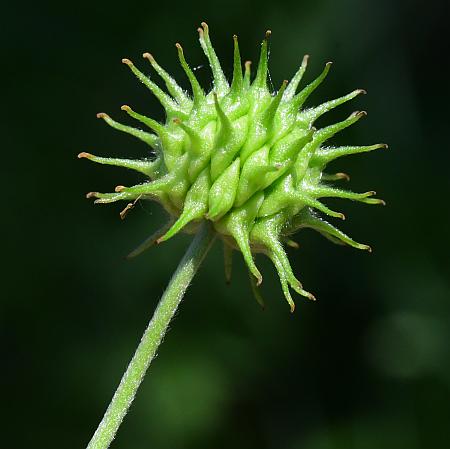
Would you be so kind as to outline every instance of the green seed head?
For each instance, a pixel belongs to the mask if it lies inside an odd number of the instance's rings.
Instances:
[[[375,192],[355,193],[333,187],[328,183],[349,178],[345,173],[327,174],[323,172],[328,163],[339,157],[388,147],[383,144],[364,146],[324,147],[325,142],[337,133],[365,116],[366,112],[355,112],[341,122],[319,129],[314,128],[314,121],[326,112],[364,92],[360,89],[316,107],[304,109],[303,105],[309,96],[322,83],[332,64],[327,62],[322,73],[311,83],[297,93],[309,56],[304,57],[301,66],[290,82],[284,81],[274,94],[267,88],[269,30],[261,45],[260,58],[255,77],[251,79],[250,62],[246,62],[243,73],[237,37],[234,36],[234,66],[231,84],[227,81],[210,40],[208,26],[203,22],[199,32],[201,46],[209,62],[213,76],[213,90],[205,93],[187,62],[180,44],[176,44],[179,60],[191,85],[192,95],[187,94],[148,52],[143,55],[164,82],[168,93],[137,69],[129,59],[121,60],[158,99],[166,111],[166,122],[162,124],[137,112],[125,105],[121,109],[150,130],[146,131],[118,123],[102,112],[97,116],[117,130],[133,135],[151,147],[147,159],[135,160],[98,157],[88,153],[80,153],[79,157],[103,164],[125,167],[142,173],[147,179],[142,183],[131,187],[117,186],[114,193],[91,192],[86,196],[96,198],[96,203],[110,203],[122,200],[152,199],[158,201],[171,216],[169,224],[149,239],[130,255],[136,255],[155,242],[163,242],[181,231],[194,232],[201,221],[210,220],[224,244],[228,277],[232,250],[240,250],[251,274],[253,291],[263,279],[254,261],[254,253],[265,253],[276,267],[286,299],[293,310],[294,305],[289,288],[310,299],[315,297],[304,289],[293,273],[283,245],[297,246],[289,237],[302,227],[315,229],[333,242],[369,250],[369,246],[358,243],[320,217],[319,213],[343,219],[344,215],[328,208],[320,199],[328,197],[344,198],[369,204],[384,204],[382,200],[373,198]],[[129,202],[122,215],[134,204]]]

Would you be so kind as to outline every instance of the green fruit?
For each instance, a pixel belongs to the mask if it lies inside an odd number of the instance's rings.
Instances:
[[[303,109],[305,101],[327,76],[331,63],[327,63],[319,77],[297,93],[297,89],[307,66],[308,56],[304,57],[301,66],[290,82],[284,81],[277,93],[270,92],[267,85],[268,67],[268,31],[261,45],[261,54],[255,78],[251,82],[250,63],[246,62],[243,74],[237,37],[234,35],[234,67],[231,85],[227,81],[210,40],[208,26],[203,22],[199,32],[201,45],[212,69],[214,89],[205,94],[185,59],[182,47],[176,43],[180,62],[191,84],[192,96],[183,91],[173,78],[147,53],[143,54],[165,83],[168,94],[143,74],[127,58],[122,61],[158,99],[166,110],[166,123],[162,124],[134,111],[127,105],[121,109],[149,128],[149,132],[120,124],[103,113],[97,115],[112,127],[137,137],[151,147],[151,157],[141,160],[105,158],[85,153],[78,155],[96,162],[129,168],[142,173],[148,178],[145,182],[131,187],[117,186],[114,193],[91,192],[86,196],[97,198],[95,203],[109,203],[121,200],[151,199],[158,201],[171,216],[170,226],[148,239],[133,255],[139,253],[155,242],[165,241],[181,231],[194,232],[201,220],[209,220],[223,241],[226,249],[228,271],[231,249],[240,250],[251,273],[260,285],[262,277],[254,261],[254,254],[259,251],[271,258],[278,272],[286,299],[294,310],[289,288],[313,300],[313,295],[305,291],[293,273],[282,243],[296,245],[288,237],[298,230],[309,226],[335,242],[367,250],[371,248],[358,243],[318,216],[318,212],[343,219],[344,215],[329,208],[319,200],[328,197],[344,198],[369,204],[384,204],[382,200],[373,198],[375,192],[355,193],[330,186],[327,182],[349,178],[343,173],[327,174],[323,172],[327,164],[339,157],[388,147],[382,144],[368,146],[324,147],[324,143],[334,135],[364,117],[366,112],[355,112],[341,122],[319,129],[313,127],[315,120],[326,112],[364,92],[357,90],[313,108]]]

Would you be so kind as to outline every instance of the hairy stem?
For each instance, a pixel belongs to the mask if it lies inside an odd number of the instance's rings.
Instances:
[[[122,379],[100,424],[88,445],[86,449],[104,449],[108,448],[115,436],[119,427],[131,404],[150,364],[167,330],[170,321],[183,297],[186,290],[211,246],[214,239],[214,234],[209,224],[203,223],[180,263],[161,299],[134,355]]]

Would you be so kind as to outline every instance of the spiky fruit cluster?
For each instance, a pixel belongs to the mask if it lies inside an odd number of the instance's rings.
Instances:
[[[208,27],[204,22],[199,30],[201,46],[210,64],[213,76],[213,90],[206,95],[185,59],[181,44],[176,44],[179,59],[192,87],[192,95],[188,95],[148,52],[143,55],[165,83],[169,95],[142,73],[127,58],[122,61],[158,99],[166,110],[165,125],[134,111],[127,105],[121,109],[153,131],[148,132],[118,123],[102,112],[97,116],[114,128],[135,136],[151,147],[150,158],[135,160],[98,157],[88,153],[78,155],[96,162],[129,168],[144,174],[149,180],[131,187],[117,186],[114,193],[91,192],[86,196],[97,198],[95,203],[109,203],[121,200],[153,199],[159,202],[172,218],[168,226],[150,238],[131,255],[136,255],[153,243],[165,241],[181,231],[194,232],[201,221],[209,219],[224,243],[227,277],[229,273],[232,249],[240,250],[248,267],[253,288],[261,283],[262,277],[254,262],[253,253],[265,253],[273,262],[278,272],[285,297],[293,310],[295,306],[288,287],[313,300],[313,295],[305,291],[293,272],[282,244],[295,245],[288,237],[301,228],[313,228],[336,243],[348,244],[356,248],[370,250],[367,245],[359,244],[317,215],[317,211],[333,217],[344,218],[343,214],[331,210],[319,200],[325,197],[337,197],[373,204],[383,204],[382,200],[372,198],[375,192],[356,193],[331,187],[327,182],[349,178],[344,173],[325,174],[323,170],[330,161],[343,156],[387,147],[383,144],[364,146],[324,147],[324,143],[335,134],[366,116],[365,112],[355,112],[343,121],[318,130],[312,125],[319,116],[364,92],[357,90],[313,108],[302,109],[306,100],[325,78],[330,68],[330,62],[316,79],[297,93],[297,89],[307,66],[308,56],[304,57],[301,66],[290,82],[284,81],[277,93],[270,92],[267,85],[268,69],[268,31],[261,45],[260,58],[255,78],[251,81],[250,62],[246,62],[243,74],[237,36],[234,36],[234,66],[231,86],[227,81],[210,40]]]

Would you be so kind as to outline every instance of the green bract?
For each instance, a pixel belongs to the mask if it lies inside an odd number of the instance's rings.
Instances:
[[[254,253],[261,252],[270,257],[278,272],[286,299],[293,310],[295,306],[288,287],[313,300],[313,295],[304,290],[292,270],[282,243],[296,245],[288,237],[301,228],[313,228],[335,243],[347,244],[356,248],[370,250],[369,246],[358,243],[318,216],[317,211],[333,217],[344,218],[343,214],[331,210],[319,200],[326,197],[344,198],[369,204],[383,204],[382,200],[372,198],[375,192],[356,193],[331,187],[327,182],[349,178],[344,173],[326,174],[322,172],[328,163],[342,156],[385,148],[384,144],[365,146],[323,147],[324,143],[335,134],[366,116],[365,112],[355,112],[341,122],[317,130],[313,125],[316,119],[326,112],[364,92],[357,90],[313,108],[303,109],[304,102],[326,77],[331,64],[327,63],[322,73],[297,94],[297,89],[307,66],[308,56],[304,57],[301,66],[290,82],[284,81],[277,93],[271,93],[267,86],[268,66],[268,31],[261,45],[261,54],[255,78],[251,81],[250,62],[246,62],[243,74],[237,39],[234,35],[234,67],[231,85],[227,81],[210,40],[208,26],[202,22],[200,43],[212,69],[214,89],[205,94],[185,59],[182,47],[176,43],[179,59],[192,87],[192,95],[188,95],[148,52],[143,55],[166,84],[167,93],[139,71],[129,59],[122,60],[142,83],[146,85],[166,109],[165,125],[134,111],[127,105],[121,109],[153,131],[148,132],[118,123],[102,112],[97,115],[112,127],[137,137],[151,147],[151,157],[141,160],[105,158],[86,153],[79,155],[95,162],[129,168],[144,174],[148,180],[132,187],[117,186],[114,193],[91,192],[86,196],[97,198],[95,203],[109,203],[122,200],[152,199],[158,201],[172,217],[170,224],[143,243],[132,255],[136,255],[156,241],[165,241],[181,231],[194,232],[201,220],[209,220],[223,241],[228,277],[232,250],[240,250],[252,275],[253,288],[261,283],[262,277],[254,262]]]

